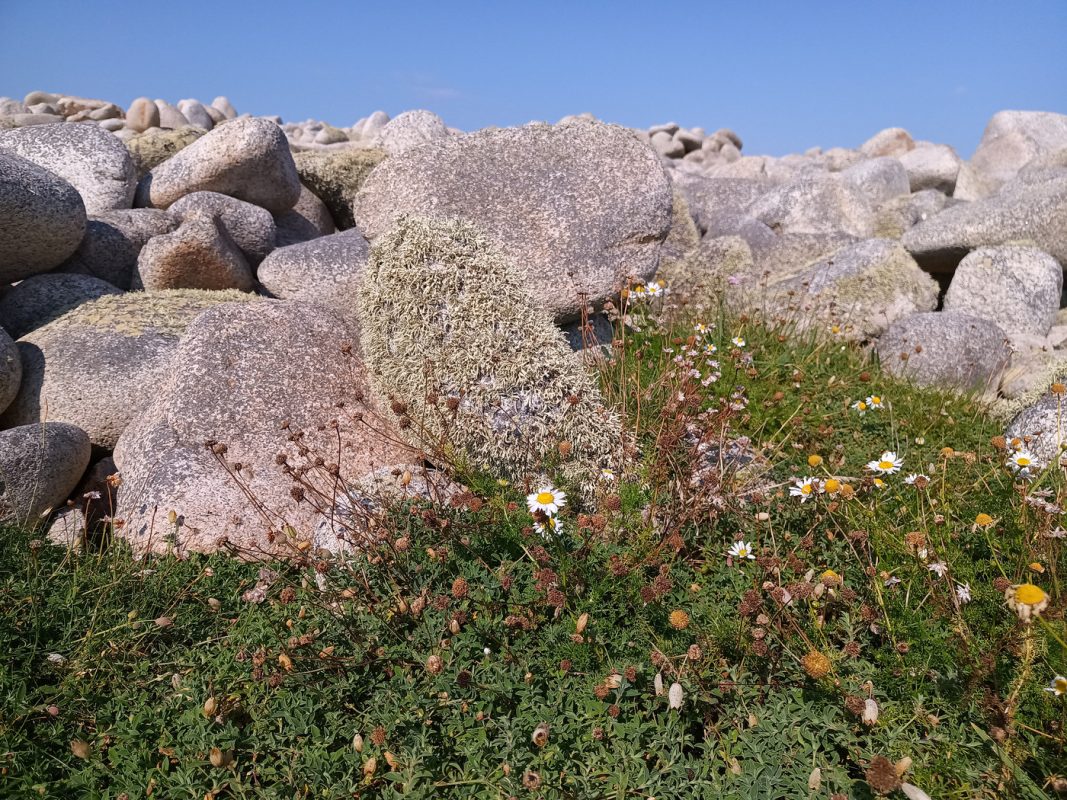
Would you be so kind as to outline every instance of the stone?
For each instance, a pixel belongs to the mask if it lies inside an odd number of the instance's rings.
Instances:
[[[22,102],[9,97],[0,97],[0,116],[7,116],[15,114],[21,114],[28,113],[28,107]]]
[[[76,426],[60,422],[49,422],[15,427],[9,430],[0,431],[0,524],[12,524],[28,527],[37,527],[49,510],[64,503],[89,465],[91,448],[88,436]]]
[[[42,103],[56,103],[59,99],[60,95],[55,94],[38,90],[28,92],[23,101],[25,105],[30,106]]]
[[[86,213],[82,197],[72,185],[54,173],[16,154],[0,149],[0,285],[10,283],[50,269],[61,263],[75,251],[86,229]]]
[[[200,312],[220,303],[256,300],[256,296],[235,292],[168,291],[164,292],[136,292],[105,296],[81,305],[17,340],[24,373],[17,396],[0,417],[0,429],[50,420],[72,423],[85,430],[94,446],[111,450],[126,426],[155,397],[166,377],[175,347],[186,327]]]
[[[21,359],[16,345],[12,338],[4,329],[0,327],[0,414],[6,409],[17,395],[21,381],[22,371]],[[4,296],[0,296],[1,302]]]
[[[585,121],[563,125],[534,124],[518,128],[488,129],[427,144],[386,159],[369,175],[353,202],[353,217],[372,243],[405,214],[428,214],[440,219],[453,218],[472,223],[495,241],[504,255],[525,271],[535,302],[560,324],[578,318],[585,304],[600,305],[632,282],[651,279],[659,262],[660,248],[670,228],[672,193],[670,181],[656,154],[627,129],[602,123]]]
[[[345,143],[349,141],[348,135],[342,129],[329,125],[324,125],[322,129],[315,134],[313,140],[317,144],[325,145]]]
[[[322,236],[326,236],[336,232],[336,226],[328,209],[322,201],[306,187],[302,185],[300,197],[294,208],[274,218],[276,230],[275,239],[275,246],[279,248],[308,241]]]
[[[586,495],[599,480],[600,469],[615,463],[619,449],[619,420],[604,408],[595,379],[583,369],[549,314],[540,311],[523,273],[490,238],[471,223],[405,216],[375,242],[358,297],[362,348],[376,396],[399,401],[411,423],[399,431],[416,447],[432,453],[444,442],[461,462],[518,480],[542,471],[545,458],[554,458],[562,475],[578,484]],[[571,442],[572,450],[561,457],[558,446],[561,441]]]
[[[859,149],[861,154],[868,158],[873,158],[889,156],[901,156],[914,148],[915,144],[910,134],[904,128],[888,128],[880,131],[865,142]]]
[[[739,178],[707,178],[700,176],[675,174],[675,184],[682,192],[701,231],[715,233],[711,235],[730,235],[735,231],[726,229],[716,221],[723,217],[734,218],[745,213],[754,202],[774,187],[773,183],[765,179]]]
[[[166,208],[183,196],[198,191],[213,191],[261,206],[272,213],[281,213],[295,206],[300,192],[300,181],[284,134],[276,124],[262,118],[234,119],[211,131],[151,170],[138,185],[138,205]]]
[[[78,274],[50,273],[30,277],[20,282],[0,297],[0,322],[10,336],[17,339],[46,324],[82,304],[106,295],[122,294],[122,290],[102,280],[88,275]]]
[[[409,149],[427,143],[449,138],[450,134],[444,123],[438,115],[426,110],[411,110],[396,116],[383,126],[378,136],[377,144],[391,156],[397,155]]]
[[[747,213],[766,224],[773,230],[780,233],[821,234],[842,233],[860,238],[867,238],[873,234],[875,218],[870,204],[864,194],[846,183],[825,176],[825,178],[803,178],[792,183],[771,189],[748,207]]]
[[[72,185],[81,194],[87,214],[96,214],[111,210],[131,207],[136,182],[134,165],[126,148],[114,136],[94,124],[68,124],[46,125],[0,132],[0,148],[13,152],[52,172]]]
[[[179,109],[171,104],[165,101],[157,99],[155,103],[159,111],[160,117],[160,127],[164,129],[178,129],[191,126],[191,123]]]
[[[353,300],[359,291],[369,255],[369,244],[358,229],[351,229],[303,243],[276,249],[259,265],[258,280],[274,297],[324,305],[343,319],[357,332],[359,327],[358,313]]]
[[[217,96],[210,105],[222,113],[226,119],[233,119],[237,117],[237,113],[229,99],[225,96]]]
[[[342,321],[322,307],[287,301],[260,301],[254,305],[224,305],[200,315],[185,332],[165,381],[155,390],[155,399],[122,436],[114,456],[124,479],[119,490],[117,516],[125,521],[119,532],[139,552],[213,552],[223,539],[244,558],[261,558],[273,555],[295,555],[308,547],[323,508],[332,508],[343,487],[380,468],[422,462],[417,453],[396,443],[396,434],[366,398],[370,395],[352,336]],[[299,484],[275,460],[283,453],[292,467],[306,466],[304,499],[293,493]],[[338,551],[359,543],[337,539],[316,544]],[[315,468],[314,457],[323,457],[328,464]],[[341,465],[336,475],[331,473],[329,463]],[[172,510],[177,518],[173,525],[166,520]],[[220,443],[213,451],[205,442]]]
[[[952,147],[941,144],[921,143],[913,149],[897,157],[907,173],[911,192],[917,192],[929,189],[933,189],[950,195],[954,190],[961,163],[960,159]]]
[[[179,109],[191,125],[208,131],[212,130],[215,124],[214,120],[200,101],[193,99],[180,100],[178,106]]]
[[[204,132],[197,128],[188,126],[177,130],[150,129],[141,134],[131,137],[124,142],[134,162],[138,182],[151,170],[203,136]]]
[[[969,251],[982,247],[1026,240],[1049,254],[1061,264],[1067,264],[1067,175],[1032,184],[1016,180],[1005,184],[996,195],[983,200],[953,205],[906,232],[902,241],[923,268],[933,272],[952,272],[960,261]]]
[[[147,290],[182,289],[222,290],[231,289],[249,291],[256,285],[253,270],[235,242],[226,231],[221,220],[213,214],[198,210],[189,210],[178,228],[173,232],[154,237],[145,244],[138,256],[137,271],[140,285]]]
[[[880,337],[876,347],[882,369],[891,375],[907,379],[920,386],[961,391],[994,392],[1010,359],[1011,352],[1005,332],[993,322],[956,311],[944,311],[916,314],[899,319]]]
[[[193,212],[202,212],[217,218],[221,226],[241,251],[250,266],[255,267],[274,249],[276,232],[274,220],[270,212],[260,207],[223,194],[204,191],[185,195],[168,208],[168,212],[183,220]]]
[[[16,114],[3,118],[10,121],[10,127],[18,128],[25,127],[63,123],[64,119],[59,115],[44,113],[29,113],[27,114]]]
[[[139,97],[132,102],[126,112],[126,127],[140,133],[152,128],[160,126],[160,119],[159,110],[153,101],[145,97]]]
[[[364,120],[360,133],[363,138],[373,140],[390,120],[389,116],[385,111],[377,110]]]
[[[1027,440],[1026,448],[1035,456],[1035,469],[1044,469],[1048,464],[1057,462],[1061,457],[1063,444],[1067,441],[1067,418],[1064,395],[1054,394],[1048,391],[1048,382],[1041,386],[1041,396],[1016,414],[1006,429],[1005,437],[1010,440],[1015,438]],[[1067,373],[1067,364],[1060,363],[1058,371],[1060,375]]]
[[[99,123],[99,127],[103,130],[114,133],[124,129],[124,120],[116,118],[114,119],[110,119],[104,120]]]
[[[757,268],[761,274],[766,274],[768,282],[779,282],[801,274],[820,261],[831,258],[840,250],[861,240],[854,237],[840,233],[817,234],[801,233],[784,233],[777,236],[769,243],[759,242],[750,244]]]
[[[956,197],[966,200],[976,200],[991,196],[1000,186],[1014,178],[1021,168],[1036,157],[1067,147],[1067,115],[1047,112],[1009,110],[997,112],[988,123],[978,146],[966,168],[960,171],[955,192]]]
[[[664,131],[659,131],[651,136],[651,145],[659,155],[668,158],[680,158],[684,155],[685,151],[684,145],[676,140],[669,134]]]
[[[839,179],[864,194],[871,205],[876,206],[903,195],[910,194],[909,174],[899,159],[888,157],[881,157],[861,161],[839,172]]]
[[[939,285],[925,273],[897,241],[875,238],[858,242],[836,251],[830,259],[821,261],[795,277],[772,284],[771,291],[782,307],[791,302],[797,304],[797,325],[800,330],[813,329],[822,334],[828,333],[831,325],[838,326],[840,338],[853,341],[866,341],[881,335],[897,320],[917,313],[933,311],[938,305]]]
[[[384,150],[376,149],[347,149],[333,152],[298,152],[294,157],[301,182],[323,202],[340,230],[356,227],[352,212],[352,203],[367,177],[386,157]]]
[[[898,197],[885,203],[876,210],[875,232],[879,238],[900,238],[908,230],[921,222],[934,216],[945,208],[948,198],[942,192],[932,189],[926,189],[911,194]]]
[[[84,237],[73,255],[56,268],[56,272],[81,274],[92,276],[124,290],[131,288],[136,271],[138,255],[146,242],[154,236],[170,233],[178,227],[179,219],[169,212],[156,209],[129,209],[107,212],[89,219]]]
[[[50,542],[58,546],[80,550],[84,549],[90,542],[97,541],[108,532],[111,514],[116,507],[116,483],[111,478],[119,472],[112,457],[108,456],[95,462],[88,470],[71,494],[66,507],[56,513],[45,537]]]
[[[959,311],[993,321],[1008,335],[1034,335],[1044,337],[1052,326],[1059,308],[1063,285],[1063,269],[1057,261],[1042,251],[1030,246],[1009,245],[1005,246],[979,248],[962,259],[954,274],[944,300],[944,309]]]
[[[53,104],[61,115],[68,118],[77,117],[82,114],[114,105],[109,102],[101,99],[62,95],[57,98]]]
[[[663,281],[670,290],[670,301],[699,312],[714,310],[725,300],[726,305],[739,310],[748,308],[751,300],[757,296],[758,276],[752,251],[744,239],[737,236],[705,237],[699,240],[698,246],[679,259],[662,262],[656,278]]]

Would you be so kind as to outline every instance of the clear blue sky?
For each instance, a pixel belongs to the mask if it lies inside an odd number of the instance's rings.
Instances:
[[[458,128],[510,125],[590,110],[600,118],[640,128],[672,119],[686,126],[731,127],[744,138],[745,152],[781,155],[814,146],[855,146],[884,126],[903,125],[916,137],[949,143],[969,158],[991,113],[1006,108],[1067,111],[1067,0],[973,0],[770,2],[694,0],[675,2],[506,2],[380,0],[375,3],[307,0],[214,1],[0,0],[0,95],[20,97],[33,88],[101,97],[126,105],[138,95],[168,98],[229,96],[238,110],[296,120],[315,118],[346,126],[379,107],[392,115],[411,108],[429,108]]]

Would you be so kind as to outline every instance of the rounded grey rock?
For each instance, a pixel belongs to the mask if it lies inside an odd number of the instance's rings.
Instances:
[[[21,358],[15,343],[10,335],[0,328],[0,414],[4,411],[17,395],[21,380],[22,371]],[[0,319],[3,319],[2,310],[0,308]]]
[[[899,159],[887,157],[864,160],[839,172],[839,178],[864,194],[872,205],[876,206],[897,197],[910,194],[909,174]]]
[[[282,214],[275,216],[275,247],[283,247],[308,241],[322,236],[326,236],[336,232],[336,225],[328,209],[321,199],[302,184],[300,198],[294,208]]]
[[[171,104],[165,101],[157,99],[155,103],[159,112],[160,119],[159,126],[164,129],[179,129],[191,125],[191,123],[179,109]]]
[[[224,229],[219,219],[207,212],[191,210],[185,216],[180,226],[173,232],[154,237],[148,241],[139,254],[137,268],[139,284],[147,290],[180,289],[205,289],[214,290],[235,289],[248,292],[255,284],[253,271],[235,242]]]
[[[445,124],[438,115],[426,110],[412,110],[399,114],[384,125],[379,134],[380,146],[391,155],[396,155],[414,147],[430,142],[448,138],[450,135]]]
[[[57,272],[90,275],[124,290],[130,288],[136,268],[138,254],[146,242],[154,236],[168,233],[176,229],[179,223],[177,217],[166,211],[155,209],[129,209],[107,212],[89,219],[84,237],[74,254],[57,268]]]
[[[185,195],[168,208],[168,212],[182,219],[194,212],[203,212],[217,218],[222,227],[242,252],[251,266],[256,266],[274,249],[276,232],[274,220],[270,212],[260,207],[229,196],[213,192],[203,191]]]
[[[49,273],[30,277],[18,283],[0,298],[0,322],[9,334],[17,339],[46,324],[84,303],[106,295],[122,294],[122,290],[100,279],[84,274]]]
[[[0,523],[16,524],[36,527],[40,522],[40,516],[48,510],[64,503],[81,478],[89,464],[91,453],[89,437],[77,426],[60,422],[47,422],[22,426],[0,431]]]
[[[130,105],[126,113],[126,127],[138,132],[143,132],[147,129],[160,126],[160,118],[159,109],[153,101],[145,97],[141,97],[134,100]]]
[[[1063,395],[1046,392],[1032,405],[1019,412],[1007,427],[1005,435],[1009,440],[1015,438],[1028,439],[1026,446],[1034,456],[1037,468],[1041,469],[1060,458],[1063,452],[1062,445],[1067,442],[1067,405]]]
[[[178,107],[191,125],[210,131],[214,126],[215,122],[204,106],[200,101],[193,99],[179,101]]]

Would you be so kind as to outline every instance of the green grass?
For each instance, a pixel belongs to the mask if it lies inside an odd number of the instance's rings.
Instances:
[[[80,556],[32,541],[39,533],[4,530],[0,574],[0,797],[307,797],[790,798],[871,797],[866,771],[875,757],[911,760],[903,779],[937,798],[1054,797],[1052,780],[1067,771],[1067,701],[1043,690],[1054,675],[1067,673],[1063,540],[1048,537],[1061,516],[1038,506],[1067,500],[1062,473],[1051,468],[1027,483],[1014,478],[993,440],[1002,430],[971,400],[920,390],[885,377],[851,346],[780,337],[752,322],[720,318],[705,339],[718,345],[719,379],[702,387],[708,364],[675,364],[693,333],[690,323],[665,329],[642,307],[602,379],[606,397],[624,412],[636,467],[603,486],[598,509],[564,508],[564,536],[542,542],[524,505],[527,487],[502,485],[491,476],[464,476],[473,492],[453,508],[410,506],[389,511],[387,544],[357,557],[271,565],[278,575],[260,604],[243,599],[262,567],[219,557],[133,559],[119,543]],[[1025,626],[1005,603],[1001,586],[1031,581],[1051,597],[1041,619]],[[850,485],[852,497],[823,494],[803,503],[788,493],[791,478],[810,474]],[[888,448],[904,457],[904,469],[876,490],[863,466]],[[757,560],[727,561],[726,552],[737,537],[755,546]],[[697,444],[728,454],[723,471],[704,469]],[[850,404],[873,393],[883,396],[887,408],[858,416]],[[677,681],[685,695],[680,709],[671,709],[665,690]],[[869,698],[878,705],[873,726],[859,717]],[[922,490],[903,483],[911,471],[930,477]],[[970,584],[972,602],[956,602],[955,583]],[[548,724],[547,743],[531,738],[540,723]],[[974,526],[979,512],[994,517],[989,529]]]

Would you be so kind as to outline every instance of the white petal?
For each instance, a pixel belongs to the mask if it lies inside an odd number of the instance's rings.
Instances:
[[[674,682],[670,687],[668,694],[669,706],[672,709],[680,709],[682,705],[684,694],[682,687],[678,682]]]
[[[909,783],[901,783],[901,790],[909,800],[931,800],[929,795],[919,788]]]

